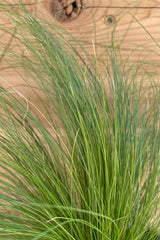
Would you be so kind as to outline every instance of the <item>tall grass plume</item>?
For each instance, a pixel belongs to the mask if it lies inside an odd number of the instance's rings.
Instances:
[[[27,83],[27,79],[32,79],[36,84],[35,88],[30,86],[40,101],[41,108],[8,83],[8,87],[4,89],[3,84],[6,80],[1,77],[0,98],[0,162],[1,172],[0,183],[1,187],[0,192],[0,239],[65,240],[125,240],[158,239],[158,234],[160,223],[159,213],[160,169],[160,130],[159,87],[152,83],[150,89],[145,89],[143,79],[151,80],[147,71],[141,73],[141,63],[134,66],[134,70],[128,65],[120,61],[120,52],[115,49],[113,44],[112,48],[106,48],[108,65],[104,63],[105,72],[101,73],[96,52],[91,56],[80,44],[77,40],[54,25],[54,34],[50,32],[49,25],[39,22],[23,8],[23,13],[20,18],[16,10],[11,17],[13,25],[8,27],[0,26],[5,34],[9,34],[16,47],[21,46],[18,52],[10,46],[6,46],[1,43],[1,53],[4,61],[8,61],[9,68],[14,69]],[[3,10],[10,16],[10,9],[3,5]],[[81,50],[82,56],[76,49],[75,42]],[[45,101],[41,99],[41,93],[45,97]],[[142,76],[138,84],[137,79]],[[20,73],[23,68],[23,77]]]

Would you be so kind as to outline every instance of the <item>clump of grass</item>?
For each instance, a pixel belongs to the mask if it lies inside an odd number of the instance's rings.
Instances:
[[[107,51],[110,66],[106,67],[107,89],[105,86],[103,77],[99,70],[96,55],[92,58],[79,44],[86,56],[85,60],[65,38],[65,33],[55,26],[55,36],[33,17],[24,11],[24,15],[18,20],[15,14],[12,18],[17,34],[13,35],[12,29],[6,32],[11,33],[11,37],[26,50],[21,53],[17,53],[11,48],[7,47],[8,56],[12,56],[13,62],[10,61],[10,67],[22,67],[28,77],[33,79],[47,100],[44,104],[46,110],[45,114],[33,103],[24,97],[11,86],[6,90],[1,85],[0,94],[0,105],[1,109],[0,124],[0,149],[1,183],[0,204],[1,208],[0,231],[1,239],[30,239],[35,240],[40,239],[47,240],[52,239],[63,240],[67,239],[80,240],[90,239],[95,240],[120,240],[158,239],[158,231],[160,223],[158,214],[159,200],[159,182],[160,148],[159,107],[157,103],[159,92],[155,88],[145,91],[142,82],[139,87],[136,81],[141,69],[141,65],[134,66],[134,73],[128,79],[130,67],[125,72],[123,64],[118,61],[117,53],[114,47]],[[154,93],[154,99],[150,105],[149,96]],[[41,114],[43,122],[35,115],[37,111]],[[72,38],[73,42],[77,41]]]

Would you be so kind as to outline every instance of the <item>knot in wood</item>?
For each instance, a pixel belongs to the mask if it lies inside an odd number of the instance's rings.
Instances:
[[[50,2],[50,6],[49,6],[51,14],[55,17],[58,21],[63,22],[71,20],[73,20],[79,16],[83,8],[83,0],[51,0]]]

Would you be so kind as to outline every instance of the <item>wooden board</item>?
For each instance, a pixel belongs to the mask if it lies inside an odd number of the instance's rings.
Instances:
[[[85,0],[81,13],[78,17],[69,21],[57,22],[58,25],[68,31],[81,42],[90,54],[94,54],[93,46],[97,44],[97,57],[105,62],[106,58],[106,48],[111,45],[113,31],[114,33],[114,39],[115,47],[122,49],[121,53],[124,60],[127,59],[133,64],[139,61],[144,61],[145,64],[151,63],[150,66],[158,66],[156,71],[160,73],[159,64],[160,66],[160,0],[135,0]],[[49,22],[54,24],[56,20],[50,10],[50,1],[56,1],[54,0],[47,0],[43,1],[39,0],[23,0],[23,2],[30,11],[34,13],[36,8],[36,14]],[[15,74],[12,70],[0,72],[0,73],[5,80],[28,98],[35,103],[38,101],[28,89],[20,86],[23,84],[22,79]],[[0,3],[6,3],[13,7],[19,0],[0,0]],[[4,23],[8,21],[1,12],[1,23]],[[5,38],[3,42],[7,43],[9,41]],[[4,81],[0,78],[0,82],[4,84]],[[33,85],[32,80],[29,84]],[[104,69],[101,66],[102,73]],[[2,61],[1,66],[4,66]]]
[[[130,55],[132,61],[143,60],[148,55],[148,60],[155,62],[160,61],[160,0],[145,0],[141,1],[117,0],[108,0],[110,1],[102,0],[85,0],[85,2],[81,14],[75,19],[71,21],[65,21],[61,23],[58,23],[58,25],[68,31],[79,40],[92,55],[93,51],[93,44],[97,44],[98,58],[105,58],[106,46],[110,46],[113,31],[115,31],[115,35],[114,39],[116,47],[122,47],[124,59]],[[55,19],[49,10],[49,3],[57,0],[36,1],[38,0],[22,0],[29,10],[33,12],[36,6],[38,15],[42,17],[51,23],[55,23]],[[6,0],[6,3],[12,4],[14,0]]]

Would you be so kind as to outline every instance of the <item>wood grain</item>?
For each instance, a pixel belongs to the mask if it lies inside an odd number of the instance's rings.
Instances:
[[[127,59],[128,62],[133,65],[138,62],[144,62],[145,65],[153,66],[153,69],[149,69],[154,72],[157,65],[156,71],[160,73],[159,64],[160,66],[160,0],[142,0],[144,1],[118,0],[85,0],[83,3],[83,8],[80,15],[75,19],[71,21],[57,22],[58,25],[69,32],[81,42],[90,54],[94,54],[93,46],[97,45],[97,57],[102,61],[106,62],[106,48],[111,46],[113,33],[114,31],[114,43],[117,48],[121,48],[121,54],[124,61]],[[54,24],[56,20],[49,10],[50,2],[56,0],[48,0],[44,1],[36,0],[23,0],[23,2],[30,11],[34,13],[36,8],[36,15],[47,20],[50,24]],[[28,98],[35,103],[38,103],[38,100],[28,88],[21,87],[23,83],[21,77],[17,76],[13,70],[6,70],[0,73],[6,81],[17,89]],[[0,0],[0,2],[6,3],[13,7],[16,2],[15,0]],[[7,22],[8,20],[1,12],[1,23]],[[5,38],[0,40],[7,44],[9,39]],[[102,74],[104,70],[102,65],[100,66]],[[5,63],[1,62],[1,69]],[[6,86],[1,78],[0,82]],[[30,81],[30,85],[34,84],[31,80],[27,79]]]
[[[116,47],[120,47],[124,50],[122,54],[125,59],[128,55],[132,56],[129,60],[134,61],[140,60],[140,55],[142,61],[148,55],[148,60],[155,62],[160,60],[160,49],[158,43],[160,47],[160,0],[154,0],[133,1],[125,0],[112,0],[108,1],[104,0],[99,0],[97,5],[97,0],[88,1],[86,0],[82,12],[79,17],[72,21],[67,21],[62,23],[58,23],[58,25],[68,31],[81,42],[90,53],[93,54],[93,43],[98,45],[98,58],[105,58],[105,54],[106,46],[111,46],[111,39],[113,31],[115,31],[115,35],[114,39]],[[29,10],[34,12],[35,4],[37,9],[37,14],[45,19],[50,23],[54,23],[55,21],[54,17],[50,13],[48,8],[50,4],[48,3],[56,0],[41,1],[39,0],[36,5],[36,0],[23,0]],[[111,16],[114,20],[114,24],[106,24],[106,19]],[[6,2],[12,4],[12,0],[7,0]],[[134,52],[134,55],[130,54]]]

